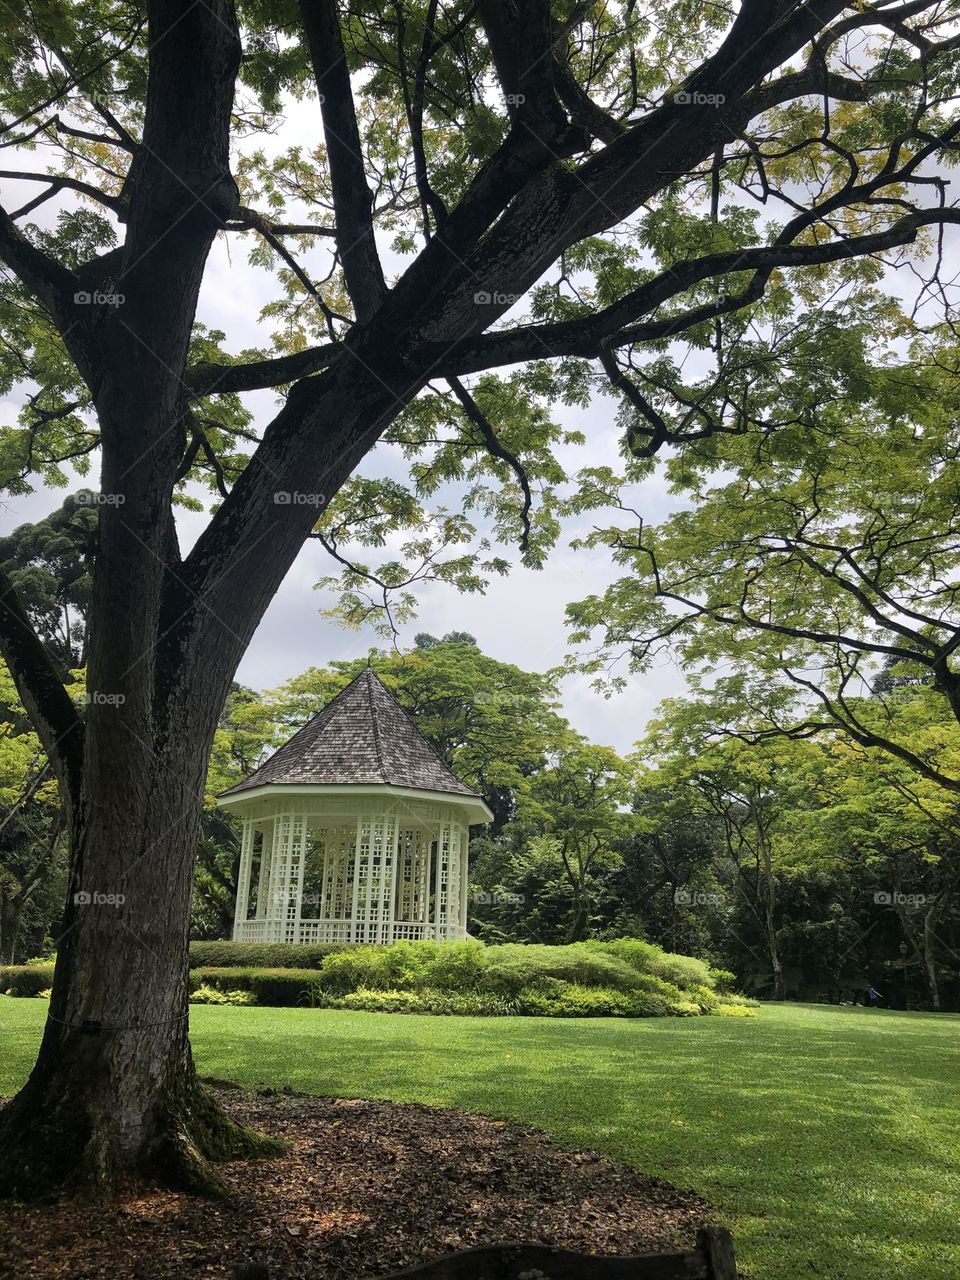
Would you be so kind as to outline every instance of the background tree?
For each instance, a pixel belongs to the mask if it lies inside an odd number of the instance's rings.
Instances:
[[[917,964],[931,1008],[942,1008],[942,965],[945,960],[949,986],[953,989],[960,959],[956,944],[957,892],[960,887],[960,862],[957,858],[958,810],[956,795],[929,779],[921,778],[904,762],[878,755],[838,737],[825,752],[819,800],[795,821],[795,847],[815,866],[838,866],[872,909],[867,928],[876,928],[882,915],[892,916],[909,959]],[[900,731],[916,752],[923,754],[931,739],[940,736],[937,723],[918,724],[915,718],[912,730],[902,725]],[[960,765],[954,724],[947,726],[954,741],[950,767]],[[892,963],[889,952],[885,960],[889,972]]]
[[[710,705],[694,701],[667,700],[640,746],[640,757],[650,762],[645,782],[655,790],[665,789],[672,805],[686,805],[715,818],[726,863],[724,880],[741,905],[753,916],[762,937],[774,999],[784,998],[785,986],[780,937],[780,889],[784,867],[789,864],[788,825],[809,802],[809,790],[821,767],[820,752],[809,742],[781,741],[747,744],[736,738],[714,739]]]
[[[12,963],[23,956],[42,951],[50,920],[61,908],[64,884],[63,821],[56,782],[39,740],[32,729],[6,666],[0,661],[0,963]]]
[[[960,220],[931,171],[954,150],[953,6],[930,2],[857,7],[821,0],[785,8],[772,0],[744,0],[736,15],[675,3],[650,20],[632,7],[414,3],[387,6],[303,0],[293,8],[154,0],[142,7],[57,0],[20,26],[12,9],[0,20],[7,177],[23,191],[0,217],[2,381],[24,385],[21,421],[4,442],[5,482],[21,491],[29,473],[50,480],[98,447],[102,475],[87,651],[88,710],[81,718],[7,576],[0,577],[2,653],[55,771],[70,832],[71,878],[49,1018],[34,1073],[2,1115],[0,1188],[34,1194],[77,1182],[101,1191],[143,1170],[184,1186],[211,1186],[207,1156],[252,1152],[258,1142],[229,1123],[196,1083],[187,1036],[187,938],[194,859],[208,755],[236,667],[271,598],[310,533],[325,532],[337,552],[370,508],[348,481],[378,438],[394,442],[409,458],[413,504],[394,500],[395,520],[429,532],[404,544],[414,572],[466,531],[422,507],[437,479],[466,477],[472,502],[537,565],[556,533],[555,403],[582,401],[593,385],[612,385],[625,402],[624,445],[643,459],[664,443],[737,427],[760,416],[750,360],[730,351],[722,319],[772,302],[822,323],[824,291],[871,282],[879,253],[904,253],[925,228]],[[237,356],[225,336],[193,324],[207,259],[216,235],[255,237],[254,260],[275,273],[262,344]],[[661,368],[677,343],[712,347],[720,370],[714,414],[702,423]],[[293,96],[312,95],[317,134],[269,158],[256,142]],[[207,482],[217,506],[189,553],[181,553],[173,510],[180,486]],[[273,420],[255,425],[243,394],[271,387],[286,394]],[[677,425],[633,378],[648,367],[675,395]],[[123,892],[123,908],[95,909],[78,892]],[[760,226],[742,201],[784,210]],[[400,261],[390,280],[381,255],[388,236]],[[407,569],[372,572],[402,592]],[[525,318],[497,325],[522,299]],[[491,573],[500,557],[477,551]]]
[[[551,754],[546,767],[536,774],[520,815],[525,826],[533,826],[550,839],[572,892],[573,906],[568,941],[579,941],[588,936],[593,916],[593,890],[600,871],[620,864],[620,847],[634,822],[630,810],[632,769],[609,747],[594,745],[572,735],[570,740]]]
[[[0,539],[0,564],[44,646],[64,680],[70,671],[84,668],[86,660],[86,640],[94,554],[98,519],[92,491],[87,490],[67,498],[61,508],[39,522],[21,525],[11,535]]]
[[[737,676],[708,681],[718,722],[726,700],[731,721],[750,703],[758,732],[795,737],[839,729],[859,745],[884,750],[945,787],[960,791],[960,778],[898,736],[900,692],[921,684],[956,718],[960,717],[958,492],[956,400],[960,371],[955,348],[937,336],[915,340],[911,362],[890,368],[879,345],[871,363],[859,357],[826,398],[819,383],[823,371],[808,363],[782,385],[777,407],[792,420],[771,435],[768,423],[745,424],[742,436],[692,446],[670,466],[679,486],[696,496],[696,504],[655,527],[637,523],[596,533],[591,542],[608,542],[631,575],[570,609],[581,642],[593,632],[600,648],[587,663],[596,669],[625,649],[635,670],[643,670],[666,644],[694,676],[721,668]],[[849,334],[831,336],[849,352]]]

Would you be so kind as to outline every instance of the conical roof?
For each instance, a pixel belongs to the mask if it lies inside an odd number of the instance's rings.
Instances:
[[[460,781],[453,773],[369,666],[249,777],[220,795],[229,796],[264,785],[304,784],[327,785],[387,785],[473,797],[477,794]]]

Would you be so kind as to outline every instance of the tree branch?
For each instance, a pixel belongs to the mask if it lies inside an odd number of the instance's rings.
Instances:
[[[519,546],[522,552],[528,551],[531,530],[530,511],[532,504],[532,498],[528,478],[521,462],[499,439],[493,426],[464,385],[456,377],[450,376],[447,381],[465,411],[468,418],[481,433],[486,448],[491,455],[505,462],[514,473],[523,493],[523,501],[520,513],[522,529]]]
[[[386,286],[376,246],[372,213],[373,200],[366,178],[360,137],[336,0],[301,0],[299,5],[318,92],[332,186],[337,246],[347,286],[358,320],[364,322],[378,309],[386,293]]]
[[[0,650],[59,782],[64,803],[73,813],[79,800],[82,774],[83,723],[40,639],[30,621],[5,570],[0,566]]]

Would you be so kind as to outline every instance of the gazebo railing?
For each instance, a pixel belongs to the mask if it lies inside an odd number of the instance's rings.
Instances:
[[[308,944],[328,942],[374,941],[378,942],[417,941],[438,937],[437,926],[432,922],[396,920],[383,926],[384,937],[380,937],[381,927],[375,922],[353,921],[349,918],[329,919],[305,919],[290,921],[282,919],[255,918],[236,922],[233,935],[235,941],[260,943],[281,942]],[[441,926],[440,937],[455,936]]]

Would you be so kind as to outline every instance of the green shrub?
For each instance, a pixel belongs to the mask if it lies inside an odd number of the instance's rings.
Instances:
[[[365,988],[360,988],[337,999],[337,1007],[348,1009],[382,1012],[408,1013],[423,1012],[420,996],[416,992],[408,990],[384,990]]]
[[[745,1004],[733,1003],[729,1003],[723,999],[710,1013],[716,1016],[750,1018],[755,1016],[753,1008],[749,1007]]]
[[[695,987],[713,987],[714,983],[709,966],[703,961],[696,958],[666,952],[656,945],[637,939],[620,939],[605,943],[597,943],[592,945],[621,959],[639,972],[653,974],[685,990]]]
[[[721,997],[708,986],[697,985],[690,988],[688,996],[699,1008],[701,1012],[706,1013],[712,1012],[720,1004]]]
[[[469,1016],[506,1016],[518,1013],[518,1006],[516,1001],[487,992],[472,991],[462,992],[450,992],[423,990],[418,993],[424,1013]]]
[[[716,1012],[722,1004],[738,1003],[743,997],[720,996],[714,985],[728,976],[710,969],[703,961],[669,953],[639,938],[556,946],[507,943],[486,946],[474,939],[461,942],[400,942],[388,946],[323,944],[310,947],[231,943],[193,943],[190,960],[248,957],[275,960],[274,964],[206,964],[191,968],[191,990],[205,986],[219,993],[246,992],[259,1004],[278,1006],[304,1005],[395,1011],[486,1015],[522,1012],[546,1016],[684,1016]],[[292,959],[304,960],[300,968],[291,963]]]
[[[652,973],[651,965],[661,959],[664,953],[661,947],[641,939],[631,938],[621,938],[606,942],[592,941],[586,945],[599,953],[614,956],[627,964],[637,972],[643,974]]]
[[[700,959],[668,952],[664,952],[662,957],[651,964],[650,971],[684,989],[690,989],[696,987],[710,987],[712,983],[709,965]]]
[[[733,972],[720,968],[710,968],[710,976],[715,990],[724,994],[729,993],[733,991],[737,981],[736,976]]]
[[[517,1005],[488,993],[472,992],[451,992],[426,989],[416,991],[406,990],[385,990],[363,988],[336,999],[335,1003],[338,1008],[376,1012],[414,1013],[467,1016],[501,1016],[517,1012]]]
[[[564,983],[562,993],[545,995],[553,1016],[566,1017],[632,1017],[634,1006],[629,994],[615,989],[581,985],[577,983]]]
[[[35,997],[52,986],[54,968],[53,964],[26,964],[22,965],[0,967],[0,990],[11,996],[24,997]]]
[[[722,996],[724,1003],[734,1005],[755,1009],[760,1007],[760,1002],[752,997],[747,997],[741,994],[733,992],[729,992]]]
[[[453,993],[467,994],[477,992],[480,987],[489,964],[490,949],[476,939],[457,942],[413,944],[418,948],[422,948],[426,960],[417,971],[415,979],[417,987]]]
[[[224,991],[202,983],[190,994],[190,1002],[198,1004],[241,1006],[254,1004],[254,996],[252,991],[248,990],[233,989]]]
[[[319,971],[311,969],[299,970],[283,968],[262,969],[252,968],[205,968],[192,970],[190,976],[191,991],[195,992],[202,986],[208,986],[222,992],[233,991],[250,992],[256,1004],[271,1007],[315,1006],[329,1003],[321,989]]]
[[[434,942],[399,942],[389,946],[363,945],[331,954],[324,958],[321,971],[324,990],[336,994],[347,994],[361,989],[372,990],[408,990],[414,987],[418,972],[427,964],[438,944]]]
[[[210,967],[220,968],[231,967],[319,969],[326,956],[357,944],[328,942],[315,944],[249,943],[229,941],[193,941],[189,948],[190,969]]]
[[[493,945],[486,948],[486,969],[480,982],[484,988],[501,994],[512,995],[522,990],[542,987],[545,980],[554,979],[586,987],[601,987],[630,992],[637,984],[637,974],[631,966],[616,956],[606,954],[590,944],[582,943],[563,946],[510,944]]]

